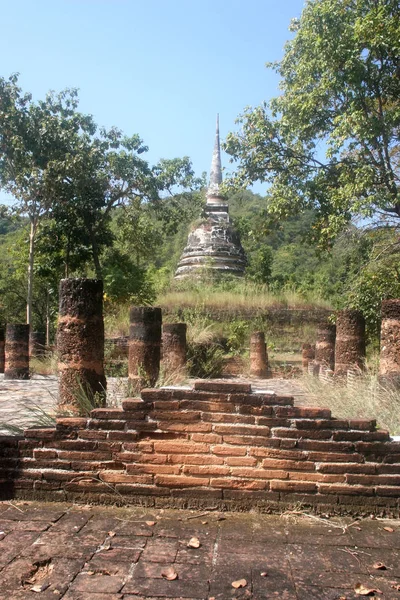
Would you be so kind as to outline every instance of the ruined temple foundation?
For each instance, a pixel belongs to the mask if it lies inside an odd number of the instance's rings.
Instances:
[[[4,329],[0,329],[0,373],[4,373],[5,363],[5,333]]]
[[[250,375],[256,377],[267,378],[269,373],[268,368],[268,358],[264,332],[258,331],[251,334],[250,345]]]
[[[315,356],[315,349],[313,345],[309,343],[303,343],[302,346],[302,365],[303,371],[307,373],[309,368],[309,363],[314,360]]]
[[[300,503],[304,511],[314,510],[323,514],[391,514],[397,517],[400,512],[400,443],[391,440],[389,432],[377,429],[375,420],[333,418],[329,409],[294,405],[293,397],[252,390],[247,382],[195,381],[194,387],[143,389],[140,398],[126,398],[118,409],[109,407],[92,410],[88,418],[58,417],[54,427],[27,429],[22,436],[0,436],[0,460],[2,467],[0,482],[0,498],[56,499],[66,501],[137,504],[157,508],[176,507],[194,509],[202,509],[283,511]]]
[[[59,384],[59,399],[58,406],[59,412],[63,411],[77,414],[81,413],[81,407],[84,395],[91,399],[96,395],[97,404],[105,404],[106,378],[104,372],[104,334],[103,311],[103,281],[91,279],[63,279],[60,283],[59,316],[58,322],[57,339]]]
[[[40,357],[44,355],[46,347],[46,336],[45,332],[39,331],[31,331],[29,338],[29,351],[30,357]]]
[[[389,382],[399,387],[400,385],[400,299],[392,299],[382,301],[381,311],[382,321],[381,323],[379,380],[383,383]]]
[[[128,375],[130,384],[133,390],[139,390],[147,386],[154,386],[158,378],[160,369],[161,347],[162,317],[161,307],[137,307],[135,306],[130,308],[130,329],[129,346]]]
[[[335,363],[335,376],[345,376],[349,370],[355,372],[365,369],[366,344],[365,341],[365,319],[360,311],[349,309],[337,311],[336,326]]]
[[[335,350],[336,330],[336,326],[333,324],[327,323],[320,326],[317,330],[317,336],[315,350],[315,359],[317,363],[326,368],[333,370],[335,365]]]
[[[6,326],[5,349],[4,379],[21,379],[26,380],[30,378],[29,365],[29,325],[25,324],[9,324]]]
[[[187,327],[186,323],[175,323],[171,324],[164,324],[162,327],[162,362],[165,376],[182,373],[184,371],[186,364],[186,358],[187,346],[186,339]]]

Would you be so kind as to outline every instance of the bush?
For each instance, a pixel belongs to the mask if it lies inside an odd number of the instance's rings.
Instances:
[[[216,378],[221,377],[225,361],[225,354],[222,347],[220,345],[213,343],[192,343],[188,343],[187,352],[187,366],[190,376],[204,379],[205,378]]]

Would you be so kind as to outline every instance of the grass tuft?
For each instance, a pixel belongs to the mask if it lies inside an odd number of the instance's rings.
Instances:
[[[306,395],[308,405],[331,409],[334,416],[339,418],[356,419],[377,419],[377,427],[390,431],[390,435],[400,435],[400,389],[388,383],[381,384],[375,371],[371,369],[352,379],[349,384],[337,382],[325,383],[315,377],[304,375],[301,381]]]

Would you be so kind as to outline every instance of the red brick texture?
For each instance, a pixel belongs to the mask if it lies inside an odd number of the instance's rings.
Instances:
[[[266,510],[292,503],[316,507],[320,505],[334,507],[336,511],[398,512],[400,500],[400,443],[391,441],[388,432],[376,429],[375,421],[334,419],[327,409],[295,407],[291,397],[254,393],[248,384],[196,382],[193,389],[144,389],[140,398],[126,399],[120,409],[103,408],[93,410],[89,419],[60,417],[55,428],[26,430],[23,437],[0,437],[0,491],[2,495],[62,499],[78,498],[101,502],[119,501],[150,503],[157,506],[212,506],[249,508],[253,506]]]

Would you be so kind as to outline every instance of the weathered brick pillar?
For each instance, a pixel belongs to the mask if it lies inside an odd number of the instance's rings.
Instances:
[[[167,375],[178,374],[183,372],[186,364],[186,356],[187,346],[186,339],[187,327],[186,323],[176,323],[172,324],[164,324],[162,327],[162,361],[164,370]]]
[[[304,372],[308,372],[308,368],[309,362],[314,360],[315,356],[315,350],[314,346],[309,343],[303,343],[302,346],[302,364],[303,370]]]
[[[29,353],[31,357],[43,356],[45,352],[46,342],[46,336],[45,332],[37,331],[31,332],[29,338]]]
[[[25,380],[30,378],[29,367],[29,325],[25,324],[7,324],[6,328],[5,349],[5,358],[4,379],[23,379]]]
[[[5,333],[4,329],[0,329],[0,373],[4,373],[5,363]]]
[[[161,344],[162,314],[160,307],[138,307],[134,306],[130,308],[130,329],[128,370],[129,380],[132,387],[136,391],[145,387],[151,387],[155,385],[159,375],[160,366]]]
[[[268,375],[268,358],[264,332],[258,331],[253,333],[252,334],[250,340],[250,375],[255,377],[266,378]]]
[[[381,322],[379,378],[382,382],[386,381],[395,384],[396,386],[400,385],[400,299],[382,300],[381,311],[382,322]]]
[[[60,283],[59,314],[57,336],[58,367],[59,377],[59,398],[58,407],[60,411],[67,411],[77,414],[82,413],[82,396],[86,396],[90,402],[97,393],[97,404],[105,404],[106,379],[104,372],[104,334],[103,311],[103,282],[97,279],[77,279],[63,279]]]
[[[346,375],[348,370],[360,369],[364,369],[365,365],[365,321],[361,312],[356,310],[348,309],[337,311],[336,316],[336,332],[335,355],[335,375]]]
[[[317,335],[315,351],[315,358],[316,362],[323,366],[333,370],[335,363],[335,350],[336,330],[336,326],[333,324],[328,323],[319,326],[317,330]]]

